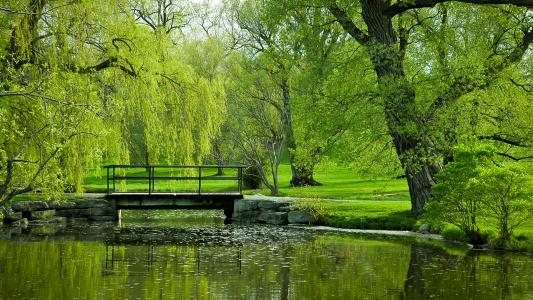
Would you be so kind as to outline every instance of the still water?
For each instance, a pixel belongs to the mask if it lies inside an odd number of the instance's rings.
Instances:
[[[316,231],[302,228],[250,225],[223,225],[223,215],[201,212],[151,211],[126,213],[120,226],[113,224],[70,225],[65,228],[36,227],[24,232],[2,230],[0,241],[0,299],[429,299],[533,299],[533,257],[521,254],[468,251],[461,247],[417,241],[411,238],[404,238]]]

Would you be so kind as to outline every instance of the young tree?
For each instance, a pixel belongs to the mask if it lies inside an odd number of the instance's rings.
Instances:
[[[481,200],[483,207],[483,214],[497,221],[498,227],[498,243],[502,246],[506,246],[511,240],[514,230],[525,222],[533,217],[533,199],[525,194],[530,183],[530,179],[523,170],[518,169],[507,166],[502,167],[494,166],[483,170],[474,185],[478,190],[478,194],[482,195]]]

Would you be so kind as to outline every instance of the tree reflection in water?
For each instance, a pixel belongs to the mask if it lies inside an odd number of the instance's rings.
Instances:
[[[51,235],[18,233],[0,240],[0,299],[25,298],[53,299],[64,298],[99,298],[122,299],[140,297],[146,299],[220,298],[299,299],[426,299],[432,297],[443,299],[522,299],[533,298],[532,257],[512,253],[500,254],[478,251],[461,252],[437,247],[410,240],[396,238],[307,231],[295,228],[264,226],[215,226],[166,229],[114,228],[99,231],[94,228],[73,232],[68,230]]]

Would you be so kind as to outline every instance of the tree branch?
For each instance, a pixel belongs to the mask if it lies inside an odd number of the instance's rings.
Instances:
[[[365,45],[369,43],[369,36],[365,33],[354,24],[352,20],[343,9],[340,8],[334,3],[328,7],[329,11],[335,16],[337,22],[342,26],[344,30],[360,43],[360,44]]]
[[[403,0],[396,3],[392,5],[384,11],[384,14],[392,17],[412,9],[423,8],[429,8],[433,7],[439,3],[450,2],[454,1],[457,2],[468,3],[480,5],[495,4],[508,4],[522,7],[533,8],[533,0],[421,0],[409,1]]]
[[[520,141],[513,140],[509,138],[507,138],[497,134],[493,134],[495,135],[487,136],[479,136],[478,138],[481,140],[491,140],[500,142],[514,146],[521,147],[529,147],[529,145],[525,144]]]
[[[519,161],[529,159],[533,159],[533,156],[517,157],[512,156],[508,154],[500,152],[496,153],[501,156],[503,156],[510,159],[514,161]]]

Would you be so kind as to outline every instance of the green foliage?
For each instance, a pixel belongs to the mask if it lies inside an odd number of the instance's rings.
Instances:
[[[505,246],[511,239],[513,235],[514,229],[533,217],[533,199],[524,195],[524,194],[531,182],[526,173],[522,169],[508,166],[492,166],[482,170],[479,176],[473,184],[478,191],[477,194],[481,195],[482,211],[483,215],[496,221],[498,232],[498,241],[495,241],[501,246]]]
[[[309,198],[300,198],[295,200],[291,205],[291,209],[308,212],[314,219],[320,221],[318,222],[323,222],[323,217],[326,210],[324,202],[326,202],[317,196]]]
[[[465,233],[464,231],[456,227],[449,227],[444,229],[441,233],[444,239],[451,241],[468,242],[470,242],[469,238]]]
[[[480,234],[479,223],[478,219],[481,213],[481,194],[483,192],[476,188],[474,184],[480,173],[482,168],[488,165],[490,159],[493,155],[491,149],[481,148],[457,148],[455,152],[454,161],[446,166],[445,170],[437,176],[437,184],[433,187],[432,198],[426,209],[425,217],[433,221],[442,221],[450,223],[463,230],[468,237],[473,242],[479,242]]]
[[[497,239],[491,242],[505,248],[510,241],[514,230],[533,216],[533,200],[524,194],[530,185],[530,180],[524,170],[511,165],[498,165],[494,162],[496,158],[493,148],[479,147],[458,147],[455,152],[454,161],[446,166],[445,170],[437,176],[439,182],[433,187],[432,200],[428,205],[424,217],[433,223],[449,223],[454,225],[462,231],[470,242],[479,243],[486,239],[480,232],[482,222],[484,229],[496,229],[498,233]]]

